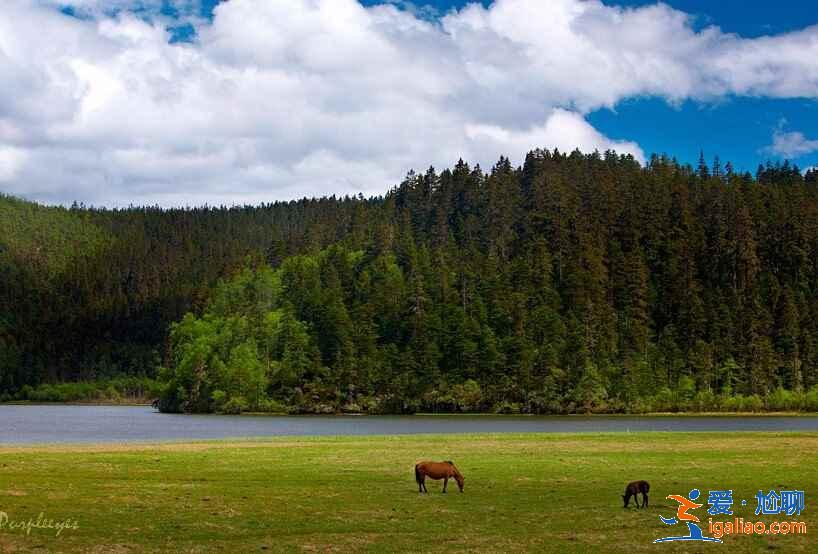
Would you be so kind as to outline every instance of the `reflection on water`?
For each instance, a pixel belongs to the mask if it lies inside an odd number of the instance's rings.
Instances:
[[[818,417],[760,416],[722,416],[708,417],[678,416],[648,417],[626,416],[561,416],[557,417],[465,416],[236,416],[160,414],[150,407],[130,406],[4,405],[0,405],[0,444],[152,441],[240,437],[330,435],[364,435],[430,433],[576,432],[704,431],[818,431]]]

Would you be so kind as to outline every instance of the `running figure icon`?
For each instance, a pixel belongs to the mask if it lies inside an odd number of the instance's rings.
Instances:
[[[689,494],[689,498],[679,495],[670,495],[665,498],[679,502],[676,517],[666,518],[659,516],[660,520],[667,525],[675,525],[681,522],[685,522],[688,527],[689,534],[685,536],[677,536],[667,537],[655,540],[654,543],[681,541],[697,541],[722,543],[722,541],[716,538],[703,536],[701,528],[696,524],[701,521],[698,517],[688,512],[704,506],[694,501],[699,498],[701,492],[697,489],[692,489]]]

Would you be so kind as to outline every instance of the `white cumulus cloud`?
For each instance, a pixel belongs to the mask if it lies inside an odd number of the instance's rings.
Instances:
[[[495,125],[466,125],[466,137],[477,147],[478,151],[493,152],[509,150],[513,152],[524,152],[530,149],[532,145],[545,145],[569,152],[578,148],[584,152],[611,150],[631,154],[640,161],[644,161],[644,153],[636,143],[629,141],[617,141],[609,139],[597,131],[580,115],[575,112],[556,108],[544,123],[520,132],[513,132]]]
[[[355,0],[231,0],[218,5],[211,22],[194,17],[200,5],[194,0],[178,0],[172,4],[197,28],[195,42],[170,44],[160,0],[6,0],[0,13],[0,190],[49,202],[200,204],[253,202],[326,194],[381,194],[412,168],[449,165],[459,157],[489,167],[502,153],[518,163],[531,147],[592,150],[613,148],[643,158],[638,143],[605,137],[584,119],[589,112],[633,96],[654,95],[675,102],[690,98],[706,101],[728,95],[818,98],[818,27],[750,40],[711,27],[695,31],[688,15],[663,4],[624,9],[594,0],[497,0],[488,7],[474,3],[436,20],[421,10],[399,9],[392,2],[365,8]],[[82,19],[65,15],[58,8],[69,4],[83,13]]]
[[[818,140],[809,140],[803,133],[796,131],[787,132],[782,130],[776,130],[773,135],[773,144],[767,150],[774,154],[787,158],[793,158],[818,151]]]
[[[21,168],[25,162],[26,152],[18,148],[10,147],[0,147],[0,183],[13,181]]]

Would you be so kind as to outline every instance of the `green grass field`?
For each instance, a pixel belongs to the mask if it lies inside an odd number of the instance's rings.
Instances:
[[[644,433],[628,434],[423,435],[392,437],[290,438],[266,440],[123,446],[20,447],[0,449],[0,509],[11,520],[36,519],[40,512],[52,520],[76,519],[80,528],[64,530],[58,537],[51,529],[0,529],[0,552],[277,552],[281,551],[470,552],[553,551],[568,552],[675,551],[696,552],[815,551],[813,532],[818,532],[818,507],[811,496],[818,488],[818,434],[742,433],[720,434]],[[665,527],[657,516],[674,516],[676,503],[664,498],[669,494],[686,494],[694,487],[702,488],[705,502],[708,489],[734,489],[736,515],[752,521],[799,520],[807,522],[807,535],[724,536],[725,544],[651,544],[656,537],[684,534],[683,526]],[[430,495],[418,495],[412,465],[420,459],[453,459],[467,478],[464,495],[451,483],[448,495],[440,494],[441,482],[428,482]],[[753,515],[757,490],[805,489],[807,509],[798,517]],[[620,496],[627,481],[646,478],[651,484],[651,507],[646,510],[623,510]],[[694,512],[701,517],[707,534],[707,506]]]

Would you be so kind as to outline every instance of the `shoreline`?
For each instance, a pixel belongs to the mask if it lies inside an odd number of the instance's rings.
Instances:
[[[753,412],[709,411],[699,412],[695,411],[628,413],[579,413],[557,414],[500,414],[489,412],[450,413],[444,412],[419,412],[411,414],[372,414],[364,412],[350,413],[341,412],[325,414],[274,412],[255,412],[250,411],[239,414],[201,413],[172,415],[210,415],[223,416],[234,415],[250,417],[290,417],[294,418],[329,417],[349,418],[370,417],[435,417],[450,418],[473,417],[508,418],[632,418],[707,417],[818,417],[818,412],[790,411],[761,411]],[[144,400],[126,401],[113,401],[95,400],[88,401],[52,402],[16,401],[0,402],[0,406],[93,406],[152,407],[152,403]]]
[[[0,402],[0,406],[18,405],[25,406],[132,406],[136,407],[140,406],[151,407],[152,403],[143,399],[131,401],[116,401],[94,400],[82,401],[84,400],[68,401],[59,401],[55,402],[39,401],[16,400],[14,401]]]
[[[42,451],[65,452],[111,452],[225,449],[247,449],[301,445],[317,445],[347,442],[358,443],[375,443],[385,441],[400,443],[448,440],[481,440],[488,439],[499,442],[512,442],[516,440],[549,441],[577,440],[582,441],[602,440],[607,441],[622,438],[639,441],[654,438],[671,441],[675,440],[710,439],[728,436],[746,440],[754,437],[803,438],[818,440],[818,430],[761,430],[754,429],[728,432],[715,430],[689,431],[660,430],[630,431],[617,430],[599,431],[530,431],[512,432],[482,431],[379,434],[337,434],[234,436],[199,438],[146,439],[119,441],[23,442],[0,443],[0,457],[5,454]]]

